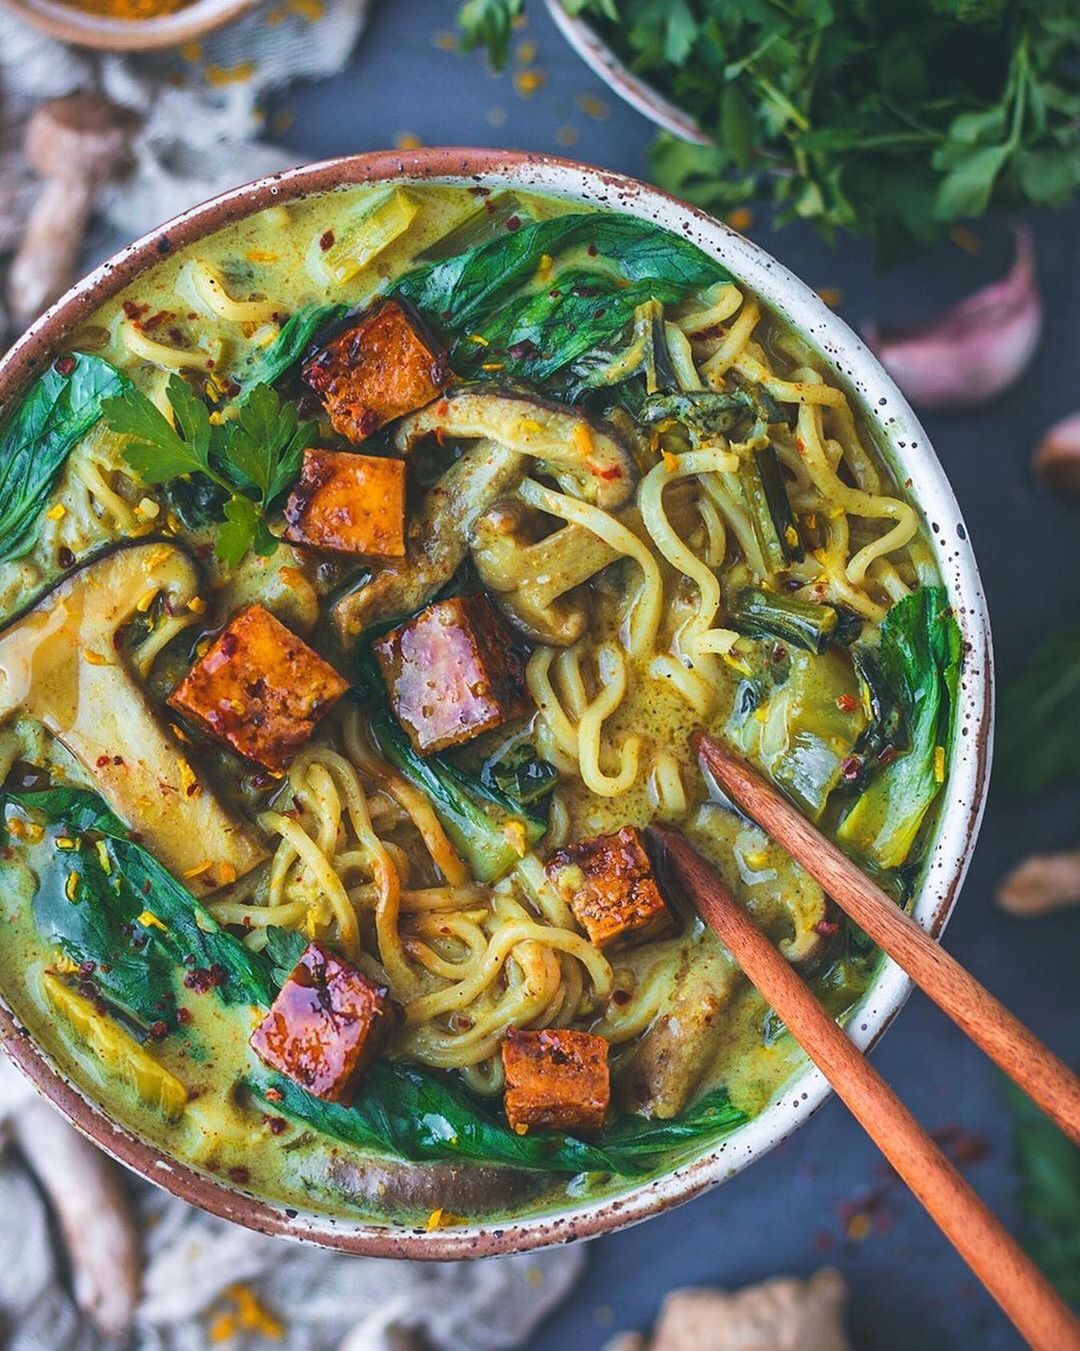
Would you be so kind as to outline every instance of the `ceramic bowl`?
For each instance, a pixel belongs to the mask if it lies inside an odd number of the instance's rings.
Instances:
[[[653,123],[686,141],[701,145],[711,145],[712,140],[689,113],[667,98],[648,82],[633,73],[586,19],[570,15],[559,0],[545,0],[551,18],[569,44],[602,81],[620,97]]]
[[[436,182],[533,190],[642,217],[691,240],[722,263],[813,344],[836,380],[846,388],[893,463],[898,481],[916,484],[919,507],[966,644],[958,733],[944,802],[911,912],[921,926],[937,938],[955,903],[975,842],[987,788],[993,708],[990,636],[984,598],[968,535],[946,476],[910,406],[864,344],[813,291],[756,245],[701,212],[632,179],[552,157],[487,150],[425,149],[414,152],[368,154],[295,169],[240,187],[184,214],[130,246],[78,283],[0,361],[0,405],[5,405],[62,349],[69,334],[97,308],[166,254],[265,207],[354,184]],[[349,1216],[299,1212],[266,1202],[229,1182],[180,1163],[110,1118],[84,1086],[70,1081],[21,1027],[0,992],[0,1039],[18,1065],[80,1130],[137,1173],[198,1206],[246,1226],[362,1254],[447,1259],[503,1254],[593,1236],[645,1219],[724,1181],[768,1152],[821,1106],[830,1090],[820,1073],[806,1065],[759,1116],[691,1161],[649,1181],[628,1181],[620,1194],[595,1200],[568,1200],[549,1213],[436,1231],[362,1223]],[[873,1045],[904,1004],[912,984],[893,962],[886,961],[849,1023],[850,1035],[862,1049]]]
[[[62,41],[78,46],[114,52],[138,52],[173,47],[202,38],[254,8],[259,0],[195,0],[172,14],[137,20],[124,20],[95,15],[58,0],[0,0],[4,4],[28,23]]]

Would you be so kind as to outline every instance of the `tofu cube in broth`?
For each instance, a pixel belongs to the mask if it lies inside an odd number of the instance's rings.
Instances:
[[[337,553],[387,557],[405,556],[406,466],[404,460],[308,447],[304,454],[300,478],[283,510],[287,524],[285,538],[298,544]]]
[[[281,772],[295,753],[309,740],[316,725],[348,688],[348,682],[325,660],[260,605],[251,605],[238,612],[167,700],[170,706],[231,746],[236,751],[273,772]]]
[[[428,754],[463,743],[522,714],[529,708],[524,689],[524,664],[486,596],[455,597],[432,604],[407,623],[388,633],[374,645],[395,714],[420,754]]]
[[[533,1129],[556,1129],[572,1133],[591,1134],[601,1130],[610,1102],[609,1042],[597,1035],[564,1027],[539,1030],[510,1030],[501,1047],[505,1078],[504,1108],[511,1128],[520,1133]]]
[[[595,947],[602,950],[626,947],[664,937],[676,929],[676,918],[661,894],[639,829],[624,826],[619,832],[571,844],[553,854],[546,864],[546,872]]]
[[[375,984],[354,967],[319,944],[311,942],[283,986],[270,1009],[250,1038],[250,1045],[263,1063],[289,1078],[320,1099],[336,1102],[350,1102],[358,1079],[382,1047],[394,1021],[396,1011],[386,988]]]
[[[303,378],[321,399],[334,431],[357,444],[391,421],[430,403],[448,382],[449,370],[444,352],[437,352],[422,333],[418,322],[396,300],[389,300],[364,316],[361,321],[316,353],[303,367]]]

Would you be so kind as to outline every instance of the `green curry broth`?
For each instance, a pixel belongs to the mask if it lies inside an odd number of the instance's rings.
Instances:
[[[257,1012],[190,992],[176,973],[176,1001],[190,1019],[185,1033],[149,1043],[153,1056],[188,1087],[192,1099],[179,1121],[166,1122],[128,1087],[116,1084],[43,998],[39,976],[54,957],[35,929],[31,906],[35,887],[63,886],[63,863],[47,833],[42,842],[12,841],[0,873],[0,981],[18,1017],[72,1078],[106,1101],[117,1119],[181,1159],[243,1184],[266,1198],[339,1212],[345,1199],[310,1181],[327,1153],[365,1158],[364,1152],[316,1135],[299,1124],[284,1125],[258,1104],[238,1101],[232,1090],[253,1063],[247,1043]],[[359,306],[411,266],[418,254],[476,209],[476,196],[458,187],[409,189],[420,208],[406,233],[342,286],[319,277],[318,241],[383,190],[351,189],[260,212],[164,259],[94,315],[74,337],[71,346],[106,357],[150,393],[161,392],[161,372],[133,358],[122,337],[129,317],[162,314],[160,340],[212,352],[216,372],[241,372],[259,358],[263,336],[209,316],[192,295],[188,266],[197,258],[219,269],[232,294],[274,297],[283,316],[307,305],[333,300]],[[632,671],[631,692],[605,724],[605,734],[615,746],[632,731],[643,738],[642,763],[661,747],[676,755],[690,805],[683,825],[777,942],[792,937],[788,897],[814,884],[755,827],[709,798],[688,746],[702,721],[674,687],[639,668]],[[804,1062],[791,1038],[769,1023],[768,1008],[752,988],[742,986],[725,1011],[723,1041],[697,1087],[698,1096],[720,1085],[749,1117],[757,1114]],[[55,562],[60,537],[80,556],[108,542],[107,532],[90,518],[82,536],[63,535],[63,516],[45,521],[38,544],[24,560],[0,565],[0,614],[15,614],[64,571]],[[627,794],[599,798],[574,779],[561,784],[574,840],[648,822],[657,815],[644,775]],[[232,572],[223,572],[205,548],[210,535],[189,532],[212,590],[224,587],[226,615],[248,599],[262,598],[287,624],[309,600],[282,588],[267,601],[267,567],[251,559]],[[43,744],[39,728],[0,727],[0,782],[15,759],[44,764],[60,782],[94,784],[57,743]],[[877,953],[841,952],[814,979],[838,1016],[851,1011],[875,974]],[[717,944],[698,922],[687,918],[679,938],[617,954],[612,964],[641,976],[660,959],[674,973],[687,954]],[[707,729],[739,742],[738,704],[747,674],[733,664],[719,663],[716,704]],[[623,563],[614,583],[593,592],[590,631],[600,638],[617,634],[631,564]],[[201,632],[189,629],[166,650],[155,671],[155,688],[166,690],[186,668]],[[239,757],[204,746],[215,786],[235,785],[245,766]],[[292,549],[290,553],[320,600],[342,578]],[[798,340],[769,320],[765,346],[780,368],[791,367]],[[99,460],[119,468],[118,443],[99,426],[86,440]],[[561,215],[568,203],[521,194],[535,219]],[[50,500],[63,508],[79,487],[69,464]],[[534,1205],[546,1205],[567,1190],[580,1196],[583,1184],[556,1178]],[[592,1177],[584,1190],[594,1195],[626,1185],[617,1178]],[[662,638],[670,638],[687,614],[676,605],[665,617]],[[678,581],[669,564],[661,563],[667,586]],[[164,509],[161,491],[147,488],[145,495]],[[632,1052],[619,1051],[615,1067]]]

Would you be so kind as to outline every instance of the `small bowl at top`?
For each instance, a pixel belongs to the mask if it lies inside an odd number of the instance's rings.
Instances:
[[[8,8],[29,24],[57,39],[78,46],[113,52],[137,52],[172,47],[201,38],[254,8],[258,0],[167,0],[130,0],[135,17],[122,18],[61,0],[0,0]],[[107,10],[109,0],[89,0]]]

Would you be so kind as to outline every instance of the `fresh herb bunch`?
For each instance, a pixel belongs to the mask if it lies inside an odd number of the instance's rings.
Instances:
[[[124,458],[147,484],[163,484],[188,475],[201,476],[221,492],[223,524],[216,537],[215,550],[222,562],[235,567],[250,549],[262,557],[272,554],[279,543],[266,522],[271,508],[298,475],[304,449],[313,442],[316,424],[299,422],[295,406],[284,402],[268,384],[255,385],[232,407],[233,417],[212,422],[210,411],[180,376],[171,376],[166,390],[176,426],[134,385],[101,404],[108,428],[129,438],[123,450]]]
[[[1080,184],[1080,7],[1075,0],[796,0],[784,4],[749,0],[562,0],[569,13],[587,17],[631,69],[692,115],[715,144],[699,146],[661,135],[652,151],[653,172],[661,187],[713,209],[725,210],[752,201],[773,201],[780,222],[809,218],[829,237],[841,230],[871,238],[882,263],[895,262],[933,242],[960,219],[981,215],[991,204],[1062,204]],[[509,32],[524,0],[471,0],[458,11],[466,47],[484,44],[495,62],[505,58]]]

